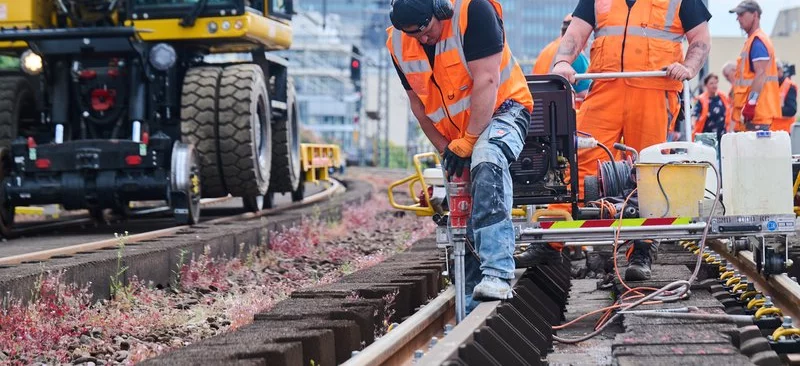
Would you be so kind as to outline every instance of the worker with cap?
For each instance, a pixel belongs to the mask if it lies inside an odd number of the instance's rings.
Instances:
[[[470,311],[477,305],[476,301],[510,299],[513,295],[509,281],[514,278],[514,263],[515,233],[511,218],[513,188],[509,167],[518,158],[523,146],[533,107],[533,101],[523,71],[513,57],[504,35],[502,8],[497,0],[394,0],[391,8],[387,45],[402,83],[407,91],[411,109],[426,136],[443,157],[443,166],[449,176],[460,175],[464,168],[470,169],[471,192],[473,205],[467,230],[468,250],[465,259],[466,310]]]
[[[740,26],[747,34],[748,38],[737,60],[737,65],[735,73],[732,117],[736,131],[769,130],[773,121],[781,117],[778,74],[774,49],[771,41],[765,32],[760,28],[761,8],[755,0],[745,0],[728,12],[737,14],[737,20]]]
[[[775,131],[783,130],[791,134],[792,125],[796,121],[797,105],[797,92],[798,88],[796,83],[791,79],[792,74],[788,71],[793,71],[793,65],[791,70],[787,70],[787,65],[778,60],[777,65],[778,76],[780,85],[779,94],[781,106],[781,117],[774,120],[770,130]]]
[[[549,74],[551,70],[555,56],[563,36],[572,20],[572,13],[566,15],[562,23],[561,34],[557,39],[549,43],[539,54],[533,67],[532,73],[535,75]],[[576,94],[575,96],[576,102],[575,108],[579,109],[582,102],[586,95],[591,84],[591,80],[585,79],[573,84],[573,89]],[[572,64],[573,68],[580,73],[584,73],[588,69],[589,63],[588,58],[581,52]]]
[[[604,79],[595,81],[577,116],[577,130],[591,134],[599,142],[609,147],[623,139],[625,144],[640,151],[648,146],[665,142],[678,116],[679,106],[678,94],[682,89],[682,81],[693,78],[703,66],[710,50],[710,36],[707,21],[712,17],[701,0],[580,0],[573,14],[573,20],[564,35],[554,61],[552,72],[564,76],[570,83],[575,82],[576,71],[571,66],[593,32],[595,37],[591,47],[589,73],[632,72],[666,70],[667,77],[646,78]],[[625,273],[626,280],[643,280],[650,277],[651,255],[651,241],[636,241],[628,252],[629,266]],[[609,160],[601,148],[578,150],[578,169],[579,199],[583,197],[583,178],[588,175],[597,175],[598,160]],[[518,263],[537,264],[544,262],[543,258],[554,258],[551,253],[559,250],[558,244],[531,245],[527,251],[517,256]],[[689,45],[684,59],[682,44],[684,37],[688,39]]]

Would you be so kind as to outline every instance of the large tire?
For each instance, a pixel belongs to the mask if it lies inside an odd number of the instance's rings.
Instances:
[[[225,184],[230,194],[240,197],[251,197],[264,195],[269,188],[272,154],[271,149],[270,104],[263,70],[255,64],[239,64],[226,67],[220,80],[218,107],[219,105],[218,132],[221,166]]]
[[[203,197],[222,197],[228,195],[222,173],[217,135],[217,122],[218,108],[217,104],[218,88],[218,83],[222,73],[222,67],[198,67],[188,70],[184,78],[181,103],[181,133],[183,143],[194,145],[199,157]]]
[[[294,86],[290,78],[287,88],[287,111],[286,116],[283,120],[275,121],[272,126],[272,168],[270,184],[270,191],[280,193],[291,192],[295,191],[300,183],[301,166],[300,155],[300,140],[297,107],[295,97]]]
[[[5,76],[0,78],[0,147],[5,147],[10,148],[11,143],[17,136],[20,120],[24,117],[37,118],[36,101],[34,91],[28,80],[22,76]]]

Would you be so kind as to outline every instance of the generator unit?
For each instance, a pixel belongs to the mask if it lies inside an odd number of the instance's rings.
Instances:
[[[523,149],[516,161],[511,164],[510,171],[513,183],[513,198],[515,206],[548,204],[557,203],[572,204],[572,212],[578,212],[577,203],[578,184],[576,179],[569,180],[568,177],[577,177],[577,151],[576,114],[573,105],[573,91],[568,81],[562,77],[554,75],[526,75],[526,79],[534,101],[534,106]]]
[[[288,60],[270,52],[290,47],[292,0],[0,0],[0,49],[0,54],[19,58],[20,69],[0,72],[0,233],[7,234],[13,223],[14,206],[60,204],[66,209],[87,209],[97,217],[107,208],[123,215],[133,200],[167,200],[180,224],[196,224],[200,214],[200,197],[241,196],[247,210],[256,211],[270,205],[272,193],[292,192],[293,199],[302,199],[299,131],[293,85],[287,75]]]

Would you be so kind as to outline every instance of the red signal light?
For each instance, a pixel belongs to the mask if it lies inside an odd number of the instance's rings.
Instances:
[[[352,59],[351,66],[353,68],[358,68],[360,66],[360,62],[359,61],[354,59],[353,61]]]

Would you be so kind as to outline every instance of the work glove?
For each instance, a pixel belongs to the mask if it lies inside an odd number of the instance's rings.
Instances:
[[[749,122],[754,119],[756,103],[758,99],[759,94],[755,92],[751,92],[748,96],[748,100],[742,110],[742,116],[745,122]]]
[[[464,169],[470,167],[472,151],[475,144],[479,136],[465,132],[465,135],[461,138],[451,141],[445,149],[443,157],[443,165],[448,174],[448,178],[453,175],[460,177]]]
[[[751,99],[746,103],[742,110],[742,115],[744,120],[747,121],[752,121],[754,117],[755,113],[756,101]]]

